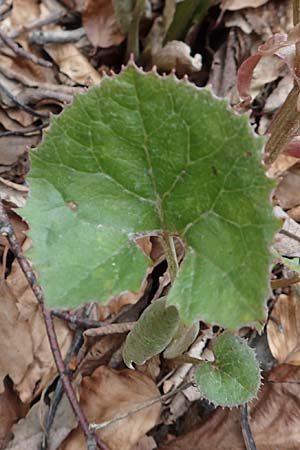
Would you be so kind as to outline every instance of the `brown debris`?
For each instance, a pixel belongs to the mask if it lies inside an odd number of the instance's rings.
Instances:
[[[88,38],[95,47],[109,47],[114,45],[118,45],[124,40],[124,36],[121,31],[120,26],[116,18],[112,0],[86,0],[82,16],[84,28],[85,28]]]
[[[97,423],[105,422],[133,409],[150,399],[159,395],[159,392],[152,380],[146,376],[136,371],[127,370],[118,371],[101,366],[92,373],[91,377],[84,377],[81,384],[80,395],[81,400],[80,403],[90,422]],[[155,404],[119,422],[109,425],[98,432],[103,440],[112,450],[130,450],[132,446],[136,444],[142,436],[156,424],[160,413],[160,404]],[[59,450],[82,450],[85,446],[83,436],[80,430],[76,429],[69,436]]]

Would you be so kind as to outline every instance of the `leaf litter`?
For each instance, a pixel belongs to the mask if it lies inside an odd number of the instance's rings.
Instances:
[[[110,10],[110,23],[100,14],[97,19],[107,24],[101,30],[106,42],[90,41],[83,33],[77,41],[65,43],[66,32],[82,25],[76,18],[81,17],[83,11],[78,2],[66,1],[60,3],[51,0],[42,2],[13,0],[11,11],[1,16],[1,29],[27,51],[47,59],[55,64],[49,69],[25,60],[2,45],[1,50],[1,83],[13,96],[1,95],[0,174],[5,179],[23,185],[28,171],[27,152],[38,143],[41,137],[41,127],[47,127],[48,119],[30,114],[59,113],[71,100],[75,91],[100,82],[103,69],[120,70],[126,43],[121,42],[130,30],[123,28],[117,43],[109,28],[118,22],[115,9]],[[2,309],[0,317],[3,322],[0,353],[3,392],[1,396],[1,423],[5,424],[1,436],[3,449],[14,433],[10,426],[26,414],[33,399],[40,405],[42,390],[50,387],[55,371],[41,318],[37,310],[36,304],[16,263],[11,260],[5,240],[1,240],[3,252],[2,260],[1,297]],[[298,363],[297,348],[299,344],[296,297],[292,290],[275,289],[267,327],[267,333],[271,349],[280,366],[266,376],[265,383],[257,401],[250,408],[250,422],[257,445],[264,450],[274,450],[278,447],[290,450],[299,448],[298,389],[299,371],[284,362]],[[211,9],[202,23],[194,23],[184,42],[191,50],[191,55],[201,54],[203,67],[192,64],[191,79],[203,87],[212,71],[208,56],[208,47],[214,58],[223,43],[227,52],[219,52],[215,64],[225,68],[223,92],[234,91],[232,80],[236,78],[238,66],[274,33],[291,31],[289,2],[264,1],[252,2],[233,0],[220,4],[224,11],[218,24]],[[200,399],[187,402],[187,408],[182,417],[180,411],[172,415],[170,423],[185,424],[176,430],[171,424],[163,431],[170,415],[166,404],[160,419],[158,406],[150,421],[138,412],[133,422],[146,424],[131,439],[121,421],[115,424],[111,445],[121,449],[134,445],[153,427],[152,436],[145,437],[150,447],[182,449],[193,445],[197,448],[244,448],[237,411],[217,410],[210,414],[209,407]],[[123,334],[103,337],[97,340],[87,339],[78,360],[77,377],[90,377],[99,370],[109,374],[106,386],[97,394],[83,393],[86,384],[82,384],[80,398],[100,413],[102,398],[106,397],[109,404],[112,399],[111,380],[115,380],[118,389],[114,404],[105,417],[113,418],[121,414],[118,397],[125,397],[126,410],[134,408],[130,401],[133,391],[118,382],[122,367],[121,349],[124,338]],[[93,319],[108,322],[120,316],[120,320],[136,320],[155,294],[147,292],[147,286],[153,278],[156,291],[166,292],[167,285],[163,278],[162,262],[157,256],[157,266],[147,279],[144,293],[129,294],[129,301],[115,300],[115,307],[100,307],[94,314]],[[280,78],[288,76],[279,65],[273,73],[272,82],[264,77],[268,70],[257,72],[258,86],[251,94],[256,96],[257,106],[251,110],[251,120],[255,123],[261,122],[260,129],[265,129],[275,112],[266,105]],[[286,172],[273,199],[296,223],[291,233],[297,235],[298,219],[295,210],[299,204],[294,179],[297,168],[288,162],[289,156],[281,155]],[[143,13],[140,29],[140,42],[144,67],[150,68],[152,55],[142,50],[150,28],[161,19],[164,12],[161,2],[151,2],[151,14]],[[171,370],[160,355],[162,365],[155,361],[154,381],[144,378],[151,387],[137,403],[159,395],[155,387]],[[57,320],[60,328],[58,334],[64,355],[71,344],[74,328]],[[30,44],[29,37],[33,30],[40,30],[44,40],[50,32],[58,41],[54,43]],[[285,280],[294,275],[281,261],[273,269],[273,279]],[[230,33],[220,40],[219,28],[221,23],[231,32],[236,25],[240,31],[230,40]],[[226,56],[240,48],[240,59],[238,64],[232,56],[229,73]],[[22,234],[26,227],[16,218],[13,226],[21,228],[18,237],[23,245],[27,245]],[[24,435],[16,433],[11,444],[24,448]],[[128,382],[133,377],[140,379],[139,372],[126,372],[120,377]],[[153,32],[151,46],[158,40],[156,49],[163,48],[163,40]],[[297,242],[290,237],[290,257],[294,258]],[[71,436],[69,444],[84,448],[84,442]],[[183,76],[182,63],[175,55],[177,75]],[[169,18],[165,23],[169,26],[173,16],[171,2],[167,2]],[[12,206],[18,206],[11,191],[7,198]],[[37,425],[41,434],[39,418],[35,417],[32,433]],[[207,33],[207,44],[197,37]],[[233,104],[237,103],[237,96],[234,92],[231,98]],[[169,71],[163,59],[161,70]],[[286,249],[281,252],[283,256],[289,256]],[[63,399],[61,409],[68,408]],[[108,420],[98,415],[97,421]],[[90,32],[82,21],[88,37]],[[43,19],[49,19],[49,24],[43,24]],[[278,94],[283,91],[278,83]],[[96,398],[100,403],[99,408],[95,403]],[[40,85],[43,91],[36,91]],[[22,104],[15,103],[19,98]],[[218,81],[214,87],[217,91]]]

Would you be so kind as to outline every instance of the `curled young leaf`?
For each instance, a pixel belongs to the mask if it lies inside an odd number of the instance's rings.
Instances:
[[[163,351],[170,342],[177,331],[180,323],[180,319],[176,307],[172,306],[166,306],[166,299],[162,298],[157,300],[146,309],[143,313],[133,329],[127,337],[123,353],[123,357],[124,361],[128,367],[132,367],[132,362],[141,365],[147,360]]]

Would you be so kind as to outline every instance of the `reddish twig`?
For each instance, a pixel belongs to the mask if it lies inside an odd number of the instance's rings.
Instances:
[[[96,443],[101,450],[109,450],[105,443],[97,436],[94,435],[89,428],[89,424],[78,403],[72,383],[67,374],[60,350],[50,310],[45,307],[44,297],[43,292],[40,286],[28,260],[24,255],[20,244],[17,238],[1,201],[0,202],[0,233],[6,237],[10,245],[11,250],[18,262],[38,302],[44,318],[47,333],[54,360],[67,397],[70,403],[74,413],[78,420],[85,435],[88,447],[89,450],[96,449]]]
[[[61,319],[71,324],[83,329],[92,328],[96,328],[101,327],[108,322],[104,322],[96,320],[86,319],[78,317],[77,316],[76,314],[72,314],[66,311],[58,310],[52,310],[52,315]]]
[[[60,402],[64,394],[64,390],[63,385],[61,379],[59,379],[56,385],[55,389],[51,403],[48,411],[43,422],[43,437],[41,445],[40,450],[48,450],[48,439],[50,431],[52,425]],[[83,330],[77,327],[74,337],[73,341],[69,349],[65,358],[64,364],[67,369],[67,374],[72,376],[75,370],[75,367],[71,367],[70,363],[74,357],[78,358],[77,357],[79,351],[84,341]],[[83,318],[89,316],[90,311],[90,307],[85,307],[83,311]]]
[[[16,55],[21,57],[22,58],[32,62],[35,64],[40,65],[44,67],[52,67],[52,63],[42,58],[40,58],[33,54],[28,52],[21,47],[13,40],[9,37],[0,29],[0,38],[6,46],[12,50]]]

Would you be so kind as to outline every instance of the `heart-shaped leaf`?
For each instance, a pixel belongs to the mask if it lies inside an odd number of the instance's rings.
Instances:
[[[253,350],[245,342],[229,333],[225,333],[218,337],[213,348],[215,359],[214,363],[204,362],[197,368],[195,376],[199,389],[205,398],[217,406],[223,406],[234,407],[245,403],[252,399],[257,393],[260,383],[260,369]]]
[[[33,246],[29,255],[39,274],[49,305],[68,306],[95,299],[106,301],[121,290],[136,290],[145,274],[148,261],[136,247],[133,238],[141,234],[167,232],[173,235],[180,235],[186,244],[186,255],[168,299],[168,303],[176,305],[186,323],[192,323],[198,318],[233,328],[247,322],[262,319],[264,314],[262,301],[268,292],[269,245],[276,227],[269,201],[272,184],[265,176],[260,161],[262,140],[254,137],[246,116],[237,116],[230,111],[225,101],[217,100],[207,89],[199,89],[184,81],[180,82],[173,76],[162,78],[153,73],[145,74],[130,65],[116,77],[104,78],[100,86],[92,89],[86,94],[76,96],[73,105],[67,108],[60,117],[52,119],[51,128],[39,150],[32,152],[31,195],[24,214],[30,224]]]

